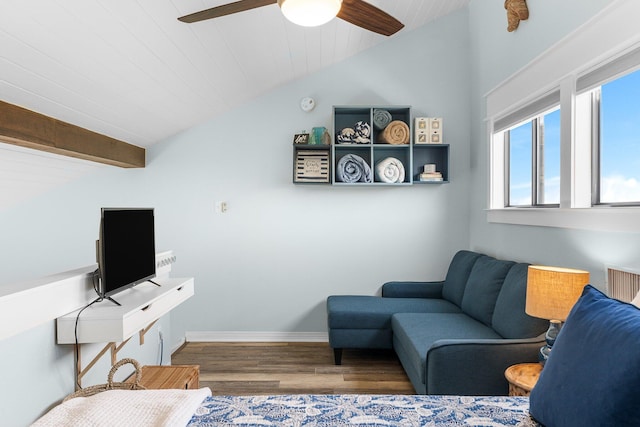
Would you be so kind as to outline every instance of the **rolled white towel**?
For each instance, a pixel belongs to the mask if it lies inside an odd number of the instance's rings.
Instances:
[[[376,174],[376,179],[381,182],[388,183],[400,183],[404,182],[405,176],[405,170],[401,161],[396,158],[388,157],[381,160],[376,164],[375,170]]]

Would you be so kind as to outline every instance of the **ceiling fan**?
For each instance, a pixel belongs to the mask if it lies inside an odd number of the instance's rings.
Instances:
[[[352,24],[370,31],[387,36],[393,35],[405,26],[396,19],[380,9],[363,0],[240,0],[235,2],[215,7],[180,17],[179,20],[186,23],[192,23],[246,11],[252,9],[277,3],[287,19],[299,25],[308,26],[315,26],[324,24],[336,16]]]

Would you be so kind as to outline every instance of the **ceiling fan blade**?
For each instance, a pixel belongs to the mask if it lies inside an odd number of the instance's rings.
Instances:
[[[402,23],[390,15],[378,8],[362,0],[343,0],[341,8],[337,15],[337,17],[357,26],[371,31],[380,34],[387,36],[393,35],[404,27]]]
[[[178,18],[178,20],[188,23],[192,23],[219,17],[245,11],[256,8],[266,6],[272,4],[277,3],[277,0],[241,0],[235,2],[208,9]]]

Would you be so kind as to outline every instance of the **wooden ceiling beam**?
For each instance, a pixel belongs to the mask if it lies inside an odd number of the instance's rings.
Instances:
[[[0,142],[96,162],[126,168],[145,168],[145,149],[44,115],[15,105],[0,101]]]

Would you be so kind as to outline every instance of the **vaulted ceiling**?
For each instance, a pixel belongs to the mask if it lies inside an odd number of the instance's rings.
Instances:
[[[336,19],[318,28],[303,28],[288,22],[275,4],[237,14],[193,24],[178,22],[177,17],[230,2],[226,0],[0,0],[0,100],[142,147],[148,147],[181,131],[225,112],[286,83],[318,71],[389,39]],[[0,143],[0,212],[105,166],[97,163]],[[390,38],[397,37],[431,21],[467,6],[471,0],[367,0],[405,24],[405,28]]]
[[[143,147],[148,147],[182,130],[220,114],[283,84],[315,72],[380,43],[384,43],[389,38],[358,28],[337,18],[318,28],[303,28],[288,22],[275,4],[233,15],[192,24],[179,23],[177,17],[230,2],[226,0],[1,0],[0,5],[0,100],[4,101]],[[392,37],[396,37],[428,22],[466,6],[471,0],[368,0],[373,4],[403,22],[406,27]]]

